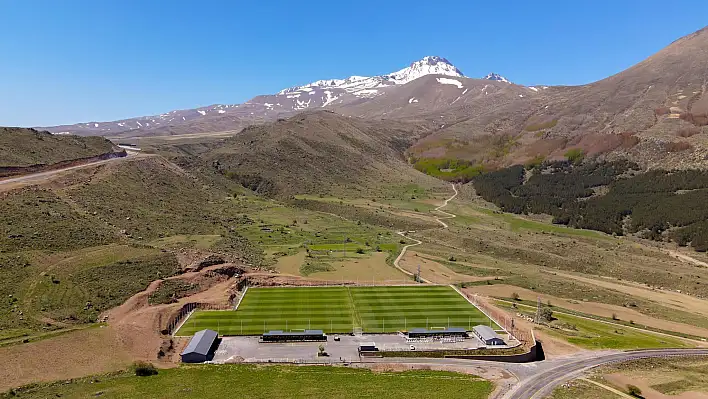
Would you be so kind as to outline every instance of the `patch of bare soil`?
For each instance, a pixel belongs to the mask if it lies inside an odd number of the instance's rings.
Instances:
[[[218,305],[228,304],[230,289],[234,282],[229,276],[236,270],[242,270],[240,265],[228,264],[207,267],[198,272],[191,272],[169,278],[199,285],[204,291],[179,299],[174,303],[164,305],[150,306],[148,302],[149,295],[158,289],[162,281],[154,281],[143,291],[130,298],[123,304],[105,313],[109,325],[71,332],[52,338],[25,344],[4,347],[0,349],[0,391],[29,383],[73,378],[123,369],[135,360],[151,361],[162,367],[172,367],[179,358],[178,354],[188,341],[184,339],[174,339],[160,333],[173,314],[186,304],[194,302]],[[164,356],[157,357],[161,350]]]
[[[331,285],[355,285],[356,281],[333,281],[317,279],[313,279],[294,275],[265,273],[248,273],[243,277],[248,278],[250,286],[261,286],[265,287],[274,286],[308,286]]]
[[[687,391],[677,395],[666,395],[651,388],[651,385],[657,383],[643,378],[639,378],[636,376],[630,376],[619,373],[604,375],[604,378],[609,382],[618,387],[623,388],[630,384],[639,387],[642,392],[642,396],[646,399],[708,399],[708,393],[702,392]]]
[[[110,327],[116,331],[118,338],[136,359],[168,363],[173,360],[177,360],[174,354],[179,352],[180,346],[173,342],[171,350],[164,358],[158,359],[158,352],[160,348],[170,348],[169,337],[161,336],[160,331],[164,329],[172,316],[185,304],[194,302],[217,305],[227,305],[229,300],[229,292],[233,282],[228,276],[229,268],[240,270],[240,266],[229,264],[208,267],[198,272],[191,272],[169,278],[173,280],[181,280],[185,282],[199,284],[204,290],[198,293],[179,299],[174,303],[164,305],[150,306],[148,302],[149,296],[159,288],[161,281],[156,281],[150,284],[146,290],[133,296],[122,305],[105,313]]]
[[[375,252],[365,257],[355,258],[351,258],[330,263],[332,270],[324,272],[319,272],[309,275],[313,278],[334,281],[338,281],[345,280],[370,283],[377,280],[384,281],[395,282],[409,279],[409,277],[402,273],[397,269],[387,264],[386,260],[390,254],[384,252]]]
[[[708,263],[698,260],[690,256],[681,253],[677,251],[669,250],[668,252],[671,256],[676,258],[684,262],[686,262],[702,267],[708,267]]]
[[[518,287],[502,284],[497,285],[472,287],[468,289],[471,292],[478,293],[483,295],[499,297],[511,297],[513,293],[517,293],[522,300],[536,301],[539,297],[543,303],[551,302],[554,306],[603,317],[608,318],[612,318],[614,314],[621,320],[627,321],[631,320],[638,324],[644,325],[658,329],[700,336],[708,336],[708,329],[698,327],[686,324],[664,320],[645,315],[631,308],[595,302],[581,302],[538,293],[534,291]]]
[[[357,364],[357,367],[367,368],[375,372],[401,372],[413,370],[422,370],[445,371],[472,375],[480,377],[495,383],[495,390],[490,396],[491,398],[500,397],[502,393],[518,381],[516,377],[503,369],[491,366],[479,367],[481,366],[469,366],[435,365],[411,364],[379,363],[364,363],[362,364]]]
[[[301,251],[297,253],[297,254],[279,257],[276,262],[275,269],[281,273],[293,275],[299,275],[301,266],[305,261],[307,255],[305,251]]]
[[[649,287],[636,283],[629,282],[617,283],[607,279],[584,277],[558,272],[554,272],[556,275],[615,290],[631,295],[648,299],[674,309],[696,313],[708,317],[708,301],[681,293],[667,290],[660,287]]]
[[[412,273],[416,273],[420,265],[421,274],[424,279],[436,284],[448,284],[462,282],[482,281],[492,279],[494,277],[479,277],[456,273],[445,265],[422,257],[419,253],[408,250],[399,263],[400,267]]]
[[[91,374],[108,372],[125,368],[132,361],[133,357],[129,350],[125,347],[116,330],[108,327],[102,327],[75,331],[52,338],[20,345],[9,346],[0,348],[0,377],[0,391],[31,383],[64,379],[76,378]]]

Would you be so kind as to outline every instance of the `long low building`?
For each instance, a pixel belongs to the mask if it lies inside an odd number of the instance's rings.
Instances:
[[[478,325],[472,328],[474,333],[485,345],[495,346],[502,345],[507,345],[504,341],[491,327],[483,325]]]
[[[199,363],[207,361],[212,356],[218,341],[218,333],[215,331],[207,329],[196,332],[195,334],[181,354],[182,363]]]
[[[261,340],[264,342],[302,342],[323,341],[327,341],[327,335],[321,330],[307,330],[300,332],[285,332],[281,330],[272,330],[262,335]]]
[[[418,338],[441,337],[462,337],[466,338],[470,336],[464,328],[451,327],[446,329],[429,330],[420,328],[411,329],[407,334],[409,338]]]

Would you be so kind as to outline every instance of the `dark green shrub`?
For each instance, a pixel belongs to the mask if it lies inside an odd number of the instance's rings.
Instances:
[[[157,375],[158,371],[153,364],[146,362],[138,361],[133,364],[132,368],[136,376],[148,376]]]
[[[635,397],[642,398],[642,392],[640,388],[634,385],[629,384],[628,386],[627,384],[627,391],[630,395]]]

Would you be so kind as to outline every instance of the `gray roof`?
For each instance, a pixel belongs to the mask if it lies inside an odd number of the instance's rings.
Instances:
[[[298,336],[307,335],[320,336],[324,335],[323,330],[306,330],[303,332],[284,332],[281,330],[272,330],[262,335],[264,336]]]
[[[488,326],[484,325],[478,325],[474,327],[473,328],[473,329],[478,336],[484,340],[498,339],[502,339],[501,338],[493,329]]]
[[[208,355],[211,348],[218,335],[216,331],[206,329],[197,332],[190,341],[187,346],[181,354],[184,355],[190,353],[196,353],[204,355]]]
[[[433,334],[438,333],[466,333],[466,329],[459,327],[452,327],[445,329],[427,330],[423,328],[414,328],[409,331],[409,333],[420,333],[418,334],[425,333]]]

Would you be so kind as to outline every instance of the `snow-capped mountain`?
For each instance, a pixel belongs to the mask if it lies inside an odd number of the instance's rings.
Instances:
[[[407,67],[395,72],[388,74],[370,77],[360,76],[352,76],[345,79],[340,79],[320,80],[301,86],[297,86],[281,90],[277,95],[282,95],[291,93],[304,91],[309,92],[316,88],[337,89],[342,89],[348,93],[352,93],[386,87],[405,84],[424,76],[433,74],[460,77],[464,77],[463,73],[446,59],[438,56],[426,56],[420,60],[413,62]],[[369,97],[374,92],[364,92],[362,96]]]
[[[412,82],[421,83],[420,78],[432,75],[439,75],[438,79],[425,80],[425,85],[430,85],[431,90],[435,87],[455,86],[461,93],[450,93],[452,103],[465,102],[462,98],[468,91],[458,79],[467,79],[459,69],[446,59],[438,56],[426,56],[405,68],[391,73],[369,77],[365,76],[353,76],[343,79],[326,79],[284,89],[275,94],[261,95],[241,104],[218,104],[194,109],[171,111],[160,115],[146,116],[110,122],[92,122],[42,128],[55,133],[128,137],[152,134],[178,134],[202,131],[228,130],[235,129],[251,124],[288,116],[303,110],[327,107],[340,110],[344,107],[358,105],[376,98],[387,98],[400,87],[409,87]],[[423,98],[421,93],[413,93],[406,101],[405,105],[414,105],[423,110],[427,105],[418,102]],[[496,74],[491,74],[483,79],[510,83],[506,78]],[[486,86],[480,93],[487,94]]]
[[[491,73],[482,78],[482,79],[496,81],[507,83],[513,83],[510,81],[506,78],[505,77],[495,73]]]

